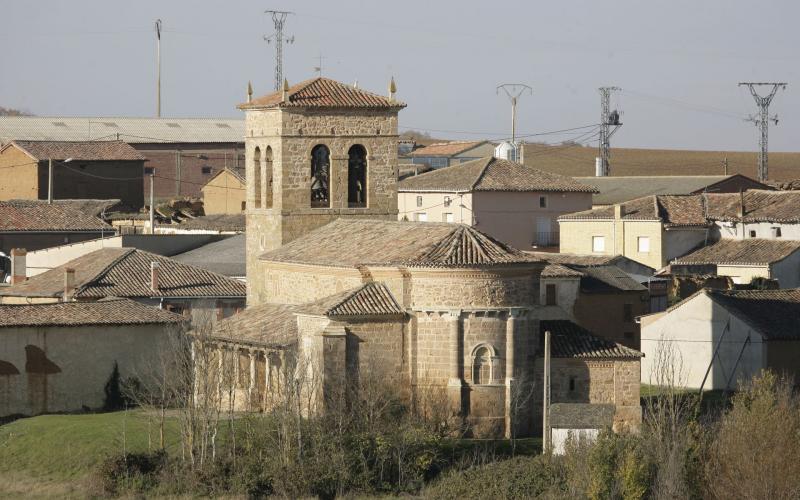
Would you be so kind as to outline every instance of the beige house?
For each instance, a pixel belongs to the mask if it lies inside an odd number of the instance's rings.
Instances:
[[[723,239],[674,260],[670,266],[672,274],[711,274],[719,276],[728,276],[737,284],[748,284],[755,278],[764,278],[778,281],[781,288],[800,288],[800,241],[795,240],[767,239],[754,238],[742,240]],[[699,268],[700,272],[694,272]]]
[[[730,291],[703,289],[664,312],[641,317],[642,351],[646,354],[642,361],[642,383],[658,384],[664,366],[675,373],[678,385],[693,389],[735,389],[739,380],[748,378],[767,368],[786,373],[795,378],[800,374],[798,360],[800,356],[800,324],[795,320],[800,314],[800,290]]]
[[[610,255],[622,255],[652,268],[660,269],[676,258],[709,241],[711,234],[710,229],[713,224],[705,218],[704,198],[700,195],[675,196],[667,195],[646,197],[612,206],[564,215],[558,218],[560,229],[560,251],[568,253]]]
[[[494,155],[495,145],[488,141],[483,140],[481,141],[453,141],[436,143],[417,149],[407,155],[413,165],[423,165],[432,169],[436,169],[448,167]]]
[[[557,218],[562,215],[591,208],[592,187],[578,183],[570,178],[546,172],[514,162],[490,156],[403,179],[398,185],[398,219],[422,222],[451,222],[468,224],[506,243],[521,249],[557,247],[559,239]]]
[[[513,428],[526,435],[540,431],[542,422],[535,422],[531,403],[515,407],[515,393],[530,388],[535,376],[534,360],[539,354],[540,320],[548,309],[553,319],[568,319],[568,313],[539,303],[539,279],[544,263],[465,224],[397,222],[396,121],[401,104],[394,100],[394,83],[387,98],[327,79],[316,79],[242,105],[247,113],[248,189],[247,254],[248,310],[216,324],[207,343],[217,350],[217,365],[197,368],[200,377],[231,359],[239,376],[220,389],[239,409],[265,410],[286,393],[287,384],[300,383],[310,411],[323,410],[346,391],[369,380],[379,381],[408,401],[424,406],[436,394],[436,404],[474,436],[508,436]],[[641,416],[638,400],[614,400],[612,424],[638,426]],[[639,373],[606,372],[604,383],[637,386]],[[265,178],[274,178],[271,195],[266,190]],[[637,351],[630,358],[638,366]],[[598,352],[599,359],[614,357]]]
[[[239,169],[225,168],[212,177],[201,189],[201,193],[203,200],[203,207],[205,215],[228,214],[233,214],[244,213],[246,209],[246,184],[243,169]]]
[[[180,330],[184,321],[182,316],[124,299],[111,299],[95,302],[75,302],[29,305],[0,305],[0,416],[21,415],[101,409],[105,400],[104,387],[111,377],[116,363],[121,379],[136,377],[146,383],[158,374],[153,372],[160,358],[171,346],[170,336]]]

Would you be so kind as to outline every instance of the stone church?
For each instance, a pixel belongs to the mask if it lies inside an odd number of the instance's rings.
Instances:
[[[205,341],[221,354],[236,359],[227,398],[235,396],[237,409],[263,411],[286,380],[312,368],[318,375],[317,396],[323,407],[327,397],[369,378],[382,380],[413,404],[434,391],[443,396],[440,401],[472,436],[496,436],[541,433],[541,361],[543,324],[552,332],[552,402],[565,405],[558,412],[565,427],[636,427],[639,423],[639,352],[597,337],[574,324],[570,311],[543,301],[542,282],[560,286],[559,295],[575,292],[569,270],[548,264],[465,225],[397,221],[397,168],[398,114],[406,105],[396,99],[393,79],[387,97],[325,78],[314,78],[260,98],[251,98],[239,107],[246,112],[248,309],[217,324]]]

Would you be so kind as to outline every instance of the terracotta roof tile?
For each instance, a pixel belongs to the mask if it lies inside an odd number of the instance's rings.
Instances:
[[[183,316],[136,302],[132,300],[119,298],[90,302],[63,302],[48,304],[16,305],[0,305],[0,327],[51,326],[119,325],[164,324],[179,324],[187,320]]]
[[[161,227],[187,230],[204,230],[215,231],[238,232],[244,232],[246,228],[245,214],[242,213],[238,214],[223,214],[199,216],[185,221],[177,225],[164,225]]]
[[[412,157],[421,157],[438,156],[447,157],[457,155],[464,152],[484,144],[489,141],[448,141],[450,142],[435,143],[418,149],[412,152],[407,156]]]
[[[405,313],[386,286],[379,282],[370,282],[356,288],[321,299],[312,303],[302,306],[302,311],[312,314],[324,315],[329,317],[364,316],[378,316],[401,315]]]
[[[644,197],[620,204],[624,210],[623,220],[651,220],[664,222],[665,227],[685,227],[694,226],[703,227],[710,224],[705,217],[705,205],[702,195],[658,195]],[[573,220],[614,219],[615,206],[607,206],[560,216],[557,220]]]
[[[591,332],[568,320],[541,320],[540,325],[540,349],[544,344],[544,332],[551,331],[551,356],[555,358],[621,359],[639,359],[644,355],[640,352],[612,341],[595,336]]]
[[[78,231],[113,231],[112,227],[97,217],[99,206],[109,207],[115,204],[118,200],[101,201],[95,200],[54,200],[52,204],[39,200],[12,200],[10,201],[0,201],[0,231],[32,231],[36,232],[47,231],[61,232]]]
[[[592,186],[579,183],[571,178],[525,166],[519,163],[492,157],[487,157],[406,178],[398,184],[398,191],[436,191],[453,192],[489,191],[530,192],[536,191],[551,192],[582,192],[591,193],[596,191]]]
[[[276,347],[282,347],[294,344],[297,340],[297,321],[295,313],[299,307],[294,305],[263,304],[249,307],[243,311],[214,324],[211,337],[237,342]]]
[[[580,278],[584,274],[571,268],[561,264],[552,263],[548,263],[543,270],[540,277],[549,278],[561,277],[576,278]]]
[[[328,266],[351,267],[362,265],[404,265],[416,267],[471,267],[531,263],[539,261],[484,234],[471,227],[460,224],[404,222],[380,220],[339,219],[263,255],[261,259],[271,261],[301,263]]]
[[[64,160],[71,158],[76,161],[143,161],[147,159],[135,149],[123,141],[37,141],[15,140],[10,144],[15,145],[39,161],[51,159],[56,160]]]
[[[85,255],[60,266],[30,278],[23,283],[0,289],[0,296],[63,297],[64,268],[73,268],[76,273],[76,298],[129,297],[245,297],[247,288],[243,282],[202,269],[178,262],[170,258],[131,248],[104,248]],[[157,291],[151,290],[151,262],[159,262],[159,286]]]
[[[294,85],[289,88],[287,102],[283,101],[282,90],[252,100],[252,102],[240,104],[239,109],[280,108],[298,107],[327,108],[347,108],[400,109],[406,107],[404,103],[333,80],[321,77],[317,77]]]
[[[761,222],[800,222],[800,191],[779,191],[749,190],[742,193],[714,194],[705,195],[708,217],[713,220],[730,221]],[[742,200],[744,209],[743,216],[738,215],[742,204]]]
[[[800,249],[800,241],[752,238],[743,240],[724,239],[673,260],[672,264],[747,264],[764,265],[780,261]]]

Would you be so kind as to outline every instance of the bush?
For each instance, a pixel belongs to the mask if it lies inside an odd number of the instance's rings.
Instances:
[[[565,483],[564,468],[560,465],[558,457],[551,458],[542,455],[534,457],[517,457],[471,468],[464,471],[455,471],[448,473],[422,491],[423,498],[451,499],[482,498],[525,499],[539,496],[549,493],[559,496],[565,491]]]
[[[103,492],[108,495],[115,495],[123,491],[129,491],[142,492],[152,490],[159,482],[159,477],[167,463],[166,453],[162,451],[151,453],[129,453],[112,456],[104,460],[100,465],[98,470],[99,482]]]

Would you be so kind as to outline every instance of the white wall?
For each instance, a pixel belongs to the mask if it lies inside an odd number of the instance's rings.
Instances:
[[[564,455],[567,442],[571,437],[573,441],[584,443],[591,443],[595,441],[599,433],[599,429],[593,429],[589,428],[585,429],[575,429],[553,428],[551,430],[551,441],[554,455]]]
[[[104,387],[112,372],[115,360],[118,364],[121,377],[138,376],[143,379],[148,379],[149,370],[157,369],[158,354],[168,352],[167,325],[112,326],[0,328],[0,360],[10,363],[20,372],[16,375],[0,375],[0,416],[15,414],[31,415],[46,412],[80,411],[84,406],[93,409],[102,408],[104,401]],[[48,360],[58,367],[59,372],[50,374],[30,373],[25,346],[34,346],[44,351]]]
[[[674,259],[685,255],[700,245],[712,242],[710,230],[702,229],[691,229],[682,228],[678,229],[668,229],[663,231],[663,261],[667,263]]]
[[[442,192],[433,193],[427,192],[398,192],[398,220],[405,220],[414,221],[416,213],[425,213],[429,222],[444,222],[443,213],[453,213],[453,223],[461,223],[472,225],[473,204],[472,195],[468,193]],[[417,207],[417,196],[422,198],[422,205]],[[449,197],[451,201],[449,206],[445,206],[445,197]]]
[[[718,352],[703,389],[724,389],[730,376],[732,389],[736,387],[736,382],[740,377],[749,378],[764,366],[764,352],[761,335],[751,330],[748,325],[711,300],[706,294],[700,293],[671,311],[641,317],[641,351],[646,355],[642,360],[641,382],[647,384],[656,384],[659,359],[667,359],[676,374],[676,385],[688,388],[699,389],[717,347]],[[737,366],[737,360],[749,333],[751,342],[744,350]],[[735,366],[736,370],[731,378],[731,371]]]
[[[780,239],[793,240],[800,240],[800,224],[763,222],[759,223],[728,223],[717,221],[713,230],[715,239],[745,239],[751,237],[749,233],[752,230],[756,231],[756,238],[774,239],[772,228],[781,227],[781,235]]]

